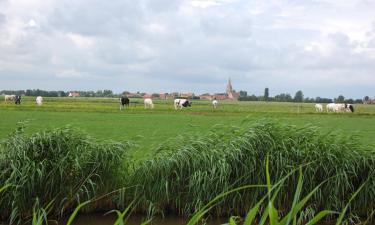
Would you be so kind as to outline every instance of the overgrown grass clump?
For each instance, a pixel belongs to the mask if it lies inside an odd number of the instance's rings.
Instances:
[[[24,135],[24,130],[22,126],[1,143],[0,150],[0,184],[12,184],[0,197],[0,217],[9,219],[11,223],[30,218],[33,208],[50,208],[50,214],[58,214],[72,209],[78,203],[113,189],[123,183],[118,177],[127,177],[126,170],[127,165],[125,159],[128,147],[126,143],[110,142],[100,143],[82,133],[68,127],[39,132],[30,136]]]
[[[221,193],[228,191],[234,188],[250,184],[263,184],[266,179],[264,172],[266,156],[269,155],[270,172],[273,183],[281,179],[292,170],[303,164],[304,172],[304,184],[301,192],[304,196],[313,188],[326,181],[312,197],[310,204],[306,206],[303,212],[307,218],[311,218],[319,210],[326,209],[339,210],[344,208],[351,195],[366,181],[366,185],[352,203],[349,212],[358,215],[365,215],[371,212],[375,207],[375,180],[374,176],[375,164],[375,151],[365,149],[356,139],[322,131],[313,126],[298,127],[274,122],[259,122],[245,129],[241,128],[226,128],[218,126],[209,134],[205,136],[199,136],[181,137],[172,142],[160,147],[158,154],[152,159],[145,161],[135,169],[131,183],[139,185],[136,196],[141,196],[141,208],[147,210],[150,206],[162,212],[171,212],[187,215],[198,210],[206,203]],[[218,215],[243,215],[266,193],[264,189],[251,189],[229,195],[216,207],[214,213]],[[297,178],[290,177],[284,184],[275,203],[282,213],[288,211],[293,201],[294,191],[298,182]]]

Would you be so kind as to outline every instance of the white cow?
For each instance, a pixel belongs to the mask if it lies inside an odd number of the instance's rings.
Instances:
[[[212,101],[213,108],[216,109],[218,106],[219,103],[216,99]]]
[[[315,104],[315,108],[316,112],[323,112],[323,108],[322,104]]]
[[[353,105],[349,104],[333,103],[329,103],[331,104],[327,104],[326,108],[327,112],[335,112],[337,113],[342,112],[354,112],[354,109]]]
[[[330,103],[326,105],[326,111],[329,112],[341,112],[345,109],[345,105],[344,104]]]
[[[176,111],[178,108],[178,106],[181,110],[184,107],[191,107],[191,102],[190,102],[186,99],[175,99],[174,102],[174,107]]]
[[[150,108],[153,109],[154,107],[154,106],[153,102],[151,98],[145,98],[144,101],[145,110],[146,108]]]
[[[16,95],[5,95],[4,98],[5,102],[14,102],[16,98]]]
[[[36,99],[36,103],[39,107],[40,106],[43,104],[43,100],[42,96],[38,96]]]

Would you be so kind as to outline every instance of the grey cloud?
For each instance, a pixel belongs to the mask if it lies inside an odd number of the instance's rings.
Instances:
[[[0,13],[0,29],[1,27],[4,23],[6,23],[6,16],[4,14]]]
[[[15,76],[25,80],[24,88],[59,89],[100,89],[109,88],[119,92],[125,90],[153,92],[170,91],[223,92],[227,78],[231,76],[236,90],[247,90],[251,93],[261,94],[265,86],[271,87],[272,93],[285,92],[293,93],[299,89],[306,90],[308,96],[345,94],[359,97],[375,87],[371,75],[375,69],[374,59],[368,52],[356,50],[360,47],[373,48],[375,38],[367,43],[353,37],[352,33],[337,29],[327,30],[325,25],[342,21],[337,17],[331,17],[336,5],[326,2],[310,4],[305,2],[285,1],[274,1],[270,3],[262,1],[219,1],[220,4],[204,8],[192,6],[189,1],[146,0],[140,1],[83,1],[59,1],[47,10],[36,8],[27,13],[14,14],[9,22],[7,4],[0,11],[0,26],[5,31],[0,34],[0,89],[17,88]],[[33,18],[40,26],[30,28],[22,24]],[[339,8],[341,12],[351,13],[350,9],[346,6]],[[362,8],[364,14],[369,13],[367,8]],[[21,24],[15,28],[9,24]]]
[[[149,9],[154,12],[159,13],[164,13],[170,11],[178,10],[181,5],[184,2],[181,0],[176,0],[172,1],[168,0],[146,0],[144,5]]]
[[[139,29],[138,26],[143,20],[143,12],[139,2],[129,1],[114,1],[109,4],[108,2],[98,1],[89,1],[69,2],[69,4],[62,3],[58,8],[57,7],[51,16],[51,25],[52,27],[61,31],[76,33],[93,36],[114,35],[114,36],[121,35],[131,35]]]

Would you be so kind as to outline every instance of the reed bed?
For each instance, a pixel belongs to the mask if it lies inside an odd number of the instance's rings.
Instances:
[[[281,179],[292,170],[302,165],[304,169],[304,184],[301,191],[301,195],[307,195],[312,188],[327,180],[312,197],[310,203],[304,207],[303,213],[306,218],[311,218],[321,209],[341,210],[349,200],[350,194],[355,192],[366,180],[366,184],[348,209],[349,213],[361,216],[365,216],[371,213],[375,206],[375,180],[373,175],[375,171],[375,152],[361,145],[355,138],[342,136],[337,134],[324,132],[313,126],[298,127],[281,123],[261,121],[247,128],[227,127],[216,127],[210,134],[203,136],[180,136],[174,141],[161,146],[154,158],[143,162],[135,169],[130,182],[138,187],[133,196],[141,196],[139,205],[140,209],[146,211],[151,209],[164,213],[177,213],[183,215],[188,215],[202,208],[203,205],[221,193],[228,191],[236,187],[252,184],[264,184],[266,178],[264,172],[266,156],[269,155],[270,172],[273,183]],[[244,215],[267,192],[263,189],[250,189],[228,195],[215,208],[212,212],[217,215]],[[290,177],[282,186],[278,197],[274,204],[282,212],[287,212],[293,201],[294,191],[298,182],[297,178]]]
[[[63,214],[73,209],[78,203],[107,192],[125,182],[118,177],[126,177],[126,158],[128,147],[127,143],[110,142],[100,143],[82,133],[68,127],[39,132],[30,136],[24,135],[24,125],[20,127],[0,144],[0,183],[12,185],[0,196],[0,210],[2,219],[8,219],[11,224],[18,223],[22,220],[32,218],[33,209],[48,208],[48,215],[54,215]]]
[[[314,193],[299,212],[302,221],[314,218],[321,210],[341,211],[344,207],[349,215],[368,216],[375,210],[375,152],[371,147],[362,145],[356,138],[325,131],[310,125],[299,127],[274,121],[252,122],[252,126],[245,123],[240,127],[214,126],[210,132],[204,135],[180,135],[155,149],[156,154],[150,159],[134,163],[128,154],[132,146],[126,142],[100,142],[76,130],[67,127],[39,132],[29,136],[25,134],[24,125],[20,127],[0,144],[0,183],[9,187],[0,197],[1,218],[9,220],[13,224],[25,219],[52,217],[70,212],[80,203],[90,201],[90,206],[86,210],[117,208],[122,209],[132,204],[132,211],[145,212],[150,215],[157,213],[189,216],[203,209],[207,203],[224,193],[228,193],[210,210],[210,214],[221,216],[245,215],[258,204],[260,199],[269,194],[271,185],[283,180],[277,191],[277,197],[272,203],[282,217],[287,215],[295,204],[295,194],[298,189],[298,196],[308,196],[314,188]],[[250,184],[269,187],[242,189],[238,191],[230,191]],[[298,168],[303,171],[303,185],[300,177],[289,175]],[[96,201],[101,195],[111,196],[103,201]],[[349,199],[357,190],[361,190],[354,199]],[[258,212],[264,212],[265,208],[260,207]],[[263,168],[269,168],[265,174]]]

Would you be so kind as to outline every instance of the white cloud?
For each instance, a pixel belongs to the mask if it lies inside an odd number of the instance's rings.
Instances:
[[[30,19],[27,24],[28,26],[32,28],[37,27],[38,27],[38,24],[34,21],[36,20]]]
[[[93,38],[83,36],[83,35],[71,33],[67,33],[69,34],[66,34],[69,39],[79,48],[85,49],[89,48],[94,45],[95,42],[94,42]]]
[[[23,74],[23,79],[30,88],[48,89],[50,87],[61,89],[90,89],[107,88],[119,91],[130,89],[150,92],[155,91],[174,91],[223,92],[227,78],[231,77],[237,88],[251,91],[263,90],[266,85],[277,91],[290,92],[306,88],[311,95],[320,95],[323,85],[326,95],[332,95],[349,93],[360,97],[375,89],[374,75],[375,67],[375,2],[358,0],[330,1],[326,0],[310,1],[272,0],[268,1],[258,0],[251,1],[239,0],[142,0],[138,1],[124,0],[116,0],[109,2],[97,0],[67,1],[54,1],[30,0],[10,1],[0,1],[0,75],[2,79],[0,89],[16,88],[14,78],[17,74]],[[126,84],[120,84],[119,79],[124,80]]]

